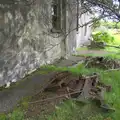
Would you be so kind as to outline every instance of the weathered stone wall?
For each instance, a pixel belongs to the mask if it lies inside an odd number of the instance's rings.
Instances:
[[[67,53],[68,55],[76,52],[76,48],[78,48],[84,45],[86,45],[90,44],[91,40],[89,39],[91,39],[91,35],[92,31],[90,24],[87,24],[85,27],[85,24],[91,21],[91,14],[89,13],[85,13],[81,15],[81,18],[79,15],[79,18],[77,18],[77,7],[74,0],[67,0],[71,3],[74,3],[67,6],[68,7],[67,10],[67,17],[66,15],[67,19],[66,25],[67,27],[67,31],[69,34],[67,37],[66,41],[66,45]],[[77,19],[78,19],[78,23],[77,24]],[[80,5],[82,4],[80,4],[79,7],[81,7]],[[84,27],[79,27],[82,26]],[[80,13],[78,14],[80,15]],[[78,26],[78,30],[77,28]]]
[[[53,61],[57,58],[61,58],[61,53],[64,53],[64,45],[61,37],[57,37],[57,34],[54,34],[50,32],[51,28],[52,28],[51,21],[51,0],[38,0],[34,2],[36,3],[31,3],[32,1],[27,2],[27,0],[21,0],[21,2],[12,2],[12,0],[0,0],[0,86],[12,81],[13,82],[22,78],[31,71],[32,71],[37,68],[41,65],[52,62]],[[63,47],[62,49],[60,48]]]
[[[90,35],[87,32],[86,39],[83,32],[85,28],[84,27],[79,29],[79,31],[76,31],[77,23],[77,16],[76,14],[77,10],[76,5],[71,4],[66,6],[62,12],[61,10],[61,14],[62,28],[65,30],[63,35],[51,32],[52,26],[52,7],[51,9],[52,0],[0,0],[0,86],[1,86],[10,82],[14,82],[21,79],[22,78],[27,74],[29,74],[33,71],[38,68],[42,65],[52,63],[55,59],[59,59],[62,56],[70,55],[74,52],[75,48],[80,45],[82,40],[83,42],[85,38],[87,41]],[[65,4],[65,1],[72,3],[74,3],[74,0],[61,0],[61,2]],[[84,22],[87,20],[83,18],[79,19]],[[69,34],[67,35],[69,36],[64,36],[65,33]],[[89,29],[88,26],[87,29]]]
[[[80,20],[79,18],[79,22],[80,26],[82,26],[84,27],[80,27],[78,32],[76,40],[77,42],[77,47],[84,46],[86,46],[90,44],[91,42],[91,36],[92,32],[91,25],[90,24],[86,25],[85,24],[91,21],[91,14],[89,13],[84,13],[86,14],[82,14]],[[85,26],[83,26],[84,24]]]
[[[75,48],[76,50],[76,38],[77,30],[76,32],[77,22],[77,13],[76,15],[77,11],[77,8],[75,3],[74,5],[75,1],[73,0],[68,0],[69,5],[68,3],[67,6],[67,12],[66,19],[67,23],[66,21],[66,27],[67,29],[66,30],[68,34],[67,38],[66,39],[66,51],[68,56],[72,54],[73,54],[74,50]]]

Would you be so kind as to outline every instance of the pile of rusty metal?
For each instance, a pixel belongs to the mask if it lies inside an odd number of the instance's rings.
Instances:
[[[94,73],[92,75],[86,76],[80,75],[78,76],[74,75],[67,71],[63,72],[57,72],[53,77],[51,80],[51,82],[47,87],[45,90],[45,91],[49,91],[57,93],[57,95],[62,97],[66,99],[73,99],[82,102],[86,102],[88,100],[95,100],[99,101],[100,105],[99,107],[104,108],[106,110],[110,110],[114,111],[114,109],[109,106],[110,105],[105,104],[104,97],[104,92],[110,92],[112,90],[111,86],[103,84],[104,83],[100,82],[100,78],[98,74]]]
[[[120,68],[120,61],[118,60],[109,59],[104,57],[86,57],[85,63],[84,63],[86,68],[87,66],[88,68],[92,67],[96,67],[104,69],[113,69]]]

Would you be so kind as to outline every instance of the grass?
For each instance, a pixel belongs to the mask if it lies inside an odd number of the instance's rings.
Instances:
[[[107,31],[110,35],[110,37],[111,35],[114,39],[113,43],[109,43],[109,44],[119,46],[120,44],[120,33],[118,33],[113,29],[108,29],[108,31]],[[106,50],[109,51],[114,52],[118,52],[119,51],[120,53],[120,50],[116,48],[110,47],[106,47]],[[94,31],[93,34],[95,34],[99,32],[100,31]]]
[[[7,114],[0,114],[0,120],[25,120],[25,116],[24,112],[28,109],[28,104],[29,106],[28,102],[30,101],[31,97],[29,96],[24,98],[20,101],[19,100],[19,105],[21,106],[16,106],[13,111]]]
[[[22,79],[21,80],[14,83],[11,83],[10,87],[9,88],[5,88],[5,85],[1,87],[0,86],[0,91],[10,91],[8,90],[15,88],[13,87],[17,87],[21,85],[22,83],[22,82],[26,81],[30,81],[28,80],[34,76],[38,75],[39,74],[44,74],[44,75],[49,73],[50,71],[43,70],[39,68],[40,69],[38,69],[32,73],[30,74],[26,74],[26,76]],[[42,68],[42,67],[41,66],[41,68]]]
[[[104,83],[112,85],[113,90],[111,91],[113,92],[107,93],[105,95],[105,99],[109,104],[114,105],[112,106],[116,109],[115,113],[109,114],[108,113],[109,119],[110,120],[119,120],[120,118],[120,75],[119,77],[120,71],[114,71],[106,73],[105,74],[103,70],[102,73],[100,69],[100,72],[97,68],[97,72],[98,70],[101,76],[101,79]],[[105,51],[106,50],[112,52],[116,52],[114,53],[113,53],[105,55],[103,56],[109,59],[120,59],[120,49],[110,47],[106,47]],[[109,30],[111,31],[107,31],[114,37],[114,43],[111,45],[116,45],[116,46],[120,45],[120,34],[114,34],[113,31]],[[95,57],[98,56],[102,56],[104,55],[91,54],[87,54],[83,56],[91,56]],[[91,72],[93,71],[89,69]],[[95,118],[96,120],[97,120],[97,118]],[[102,120],[104,120],[103,117]],[[103,114],[102,117],[104,116]],[[100,118],[98,119],[99,120]]]
[[[114,32],[115,31],[111,29],[107,31],[109,32],[108,33],[114,37],[114,44],[116,45],[120,45],[120,33],[116,34],[118,33]]]
[[[102,56],[114,59],[120,59],[120,49],[119,48],[109,47],[104,48],[106,49],[102,49],[102,52],[104,50],[105,51],[112,52],[109,54],[101,55],[103,54],[98,55],[98,54],[94,52],[94,53],[82,55],[77,55],[80,56],[91,56],[95,57],[98,56]],[[110,44],[112,45],[119,46],[120,44],[120,34],[115,34],[114,30],[110,30],[112,29],[108,30],[108,32],[113,38],[114,36],[114,42]],[[83,48],[77,48],[77,51],[84,50],[90,50],[86,47],[81,47]],[[100,48],[96,48],[94,49],[90,49],[93,50],[100,50]],[[93,34],[97,33],[99,31],[95,31]]]
[[[24,112],[20,111],[22,110],[17,109],[15,110],[11,113],[7,114],[9,115],[3,114],[0,115],[0,120],[24,120]]]
[[[76,103],[75,101],[69,100],[65,102],[60,106],[57,106],[56,109],[55,113],[52,113],[54,114],[50,116],[49,115],[48,120],[103,120],[104,117],[100,114],[96,114],[98,113],[94,111],[94,116],[92,112],[91,113],[91,109],[95,108],[94,109],[96,110],[97,109],[94,105],[94,108],[91,104],[85,105],[81,103]]]
[[[106,73],[103,72],[105,71],[96,68],[86,69],[81,65],[76,66],[78,67],[72,68],[67,68],[63,70],[67,70],[73,72],[71,73],[80,74],[90,74],[94,72],[96,72],[100,73],[101,79],[104,83],[112,85],[113,90],[112,91],[111,93],[107,93],[105,94],[105,98],[106,102],[113,106],[116,110],[116,112],[114,113],[107,114],[99,113],[99,111],[97,116],[97,114],[93,115],[93,114],[88,115],[89,111],[88,112],[85,108],[84,112],[82,113],[81,110],[82,107],[77,105],[72,101],[68,101],[63,104],[60,106],[56,108],[56,112],[52,115],[48,117],[48,120],[93,120],[104,120],[106,118],[110,118],[110,120],[119,120],[120,116],[120,98],[120,75],[119,77],[120,71],[114,71]],[[63,68],[55,68],[55,70],[60,70]],[[51,69],[53,69],[53,66],[52,66],[48,68]],[[85,116],[83,113],[85,113],[86,113]],[[91,110],[92,112],[92,109]]]
[[[103,72],[105,71],[95,68],[89,69],[85,70],[87,69],[81,70],[80,68],[82,67],[78,66],[77,67],[69,71],[73,71],[77,73],[78,75],[78,73],[82,73],[87,72],[87,74],[90,73],[88,74],[95,72],[95,71],[100,73],[101,79],[104,83],[112,85],[112,92],[108,93],[105,94],[105,98],[106,102],[113,106],[116,110],[116,112],[114,113],[107,114],[107,116],[104,114],[97,113],[99,114],[97,115],[93,115],[91,114],[87,116],[86,114],[85,116],[80,113],[82,113],[81,110],[81,106],[76,105],[74,102],[63,103],[66,105],[64,105],[58,109],[56,109],[56,111],[53,115],[48,118],[48,120],[89,120],[90,117],[90,120],[98,120],[96,119],[101,120],[105,120],[102,118],[111,118],[111,120],[119,120],[120,116],[120,99],[119,101],[120,97],[120,75],[119,77],[120,71],[114,71],[106,73]],[[89,113],[89,112],[85,110],[84,113]],[[86,115],[87,117],[83,119],[83,118],[80,117],[85,117]]]
[[[114,37],[114,42],[110,44],[114,45],[119,46],[120,46],[120,33],[118,34],[115,33],[114,30],[108,30],[108,33],[112,36]],[[112,51],[113,53],[113,51],[117,53],[120,53],[120,49],[111,47],[106,47],[107,52],[108,51]]]
[[[78,56],[85,57],[104,57],[110,59],[120,59],[120,52],[115,53],[105,54],[104,55],[95,53],[93,54],[94,53],[82,55],[75,55],[73,56],[77,56],[80,57]]]
[[[101,77],[101,79],[104,83],[112,85],[113,89],[112,92],[108,93],[105,94],[105,100],[116,109],[116,111],[115,113],[105,114],[103,112],[99,111],[99,109],[95,106],[91,104],[84,105],[80,103],[75,103],[75,101],[69,100],[60,105],[56,106],[56,110],[55,111],[52,115],[46,116],[46,120],[107,120],[107,118],[109,118],[108,120],[119,120],[120,116],[120,95],[120,75],[119,77],[120,71],[114,71],[106,73],[105,74],[103,70],[95,68],[93,68],[87,69],[83,67],[85,66],[81,64],[76,67],[72,67],[68,68],[64,67],[46,66],[42,67],[45,68],[49,71],[65,71],[67,70],[73,73],[74,74],[90,74],[94,72],[96,72],[100,73]],[[4,114],[0,116],[0,120],[25,120],[23,110],[18,108],[19,109],[16,109],[11,113],[6,116]],[[29,98],[28,99],[24,99],[22,103],[25,108],[28,107],[27,101]],[[31,120],[42,120],[39,115],[38,117],[32,118],[29,119]]]
[[[116,45],[120,45],[120,33],[116,33],[114,29],[110,29],[107,31],[110,35],[110,36],[114,37],[114,42],[112,44]],[[97,31],[93,32],[93,34],[95,34],[99,32],[100,31]]]
[[[104,83],[112,85],[112,92],[108,93],[105,94],[105,101],[115,108],[116,111],[113,113],[108,113],[106,114],[104,113],[93,103],[92,102],[88,104],[76,103],[75,101],[71,100],[65,101],[65,102],[61,104],[56,106],[56,109],[54,113],[50,115],[46,115],[46,117],[42,119],[41,118],[39,115],[32,118],[26,119],[29,120],[70,120],[119,120],[120,118],[120,75],[120,71],[113,71],[105,73],[104,70],[103,70],[96,68],[90,68],[88,69],[84,68],[84,65],[80,64],[78,66],[74,67],[68,67],[70,68],[64,67],[57,67],[52,65],[50,66],[43,66],[40,68],[44,68],[47,70],[45,71],[38,70],[35,74],[46,74],[50,71],[65,71],[67,70],[71,72],[76,75],[80,74],[84,74],[86,75],[96,72],[100,73],[101,79]],[[1,114],[0,116],[0,120],[26,120],[24,114],[24,110],[28,108],[28,104],[29,98],[26,98],[22,100],[21,105],[22,107],[17,108],[16,107],[14,111],[6,115],[7,114]],[[120,53],[118,49],[117,50],[109,48],[106,48],[106,50],[111,51],[116,51],[116,53],[108,55],[103,56],[109,59],[120,59]],[[120,36],[118,35],[114,35],[115,39],[115,43],[116,45],[120,44]],[[99,56],[96,54],[86,54],[88,55],[83,55],[86,56]],[[81,49],[84,50],[86,50],[86,48]],[[79,48],[78,50],[80,50]],[[100,55],[102,56],[104,55]]]
[[[112,92],[108,93],[110,94],[105,94],[105,98],[107,102],[108,100],[108,103],[112,104],[113,106],[116,110],[117,111],[113,114],[110,114],[111,118],[114,120],[119,120],[120,116],[120,99],[119,101],[120,97],[120,75],[119,77],[120,71],[113,71],[111,72],[110,72],[106,74],[101,74],[102,81],[108,84],[112,85],[113,89]]]

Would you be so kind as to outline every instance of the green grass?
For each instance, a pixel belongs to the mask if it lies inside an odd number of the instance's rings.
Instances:
[[[37,74],[46,74],[50,71],[65,71],[67,70],[71,72],[76,75],[82,74],[87,75],[92,74],[90,73],[96,72],[100,73],[101,79],[104,83],[112,85],[112,90],[110,93],[106,93],[105,96],[105,98],[106,102],[113,106],[116,110],[114,113],[110,113],[106,114],[101,111],[94,103],[85,104],[79,103],[74,102],[76,101],[69,100],[57,106],[56,105],[56,110],[50,115],[46,115],[46,117],[41,119],[41,115],[40,117],[39,115],[29,119],[27,120],[119,120],[120,118],[120,75],[120,71],[113,71],[105,73],[103,70],[96,68],[92,68],[86,69],[83,64],[79,64],[78,66],[74,67],[68,67],[70,68],[64,67],[57,67],[52,65],[50,66],[44,66],[40,67],[46,69],[42,71],[40,70],[36,70],[38,71],[34,73]],[[28,108],[28,104],[29,98],[24,98],[21,103],[21,107],[17,108],[11,113],[7,114],[8,115],[2,114],[0,116],[0,120],[26,120],[24,114],[24,110]],[[117,49],[116,53],[107,55],[103,56],[109,59],[120,59],[120,53]],[[91,56],[95,57],[99,55],[96,54],[89,54],[83,56]],[[118,41],[119,39],[115,40]],[[28,76],[29,77],[32,75]],[[84,49],[86,49],[85,47]],[[100,55],[102,56],[104,55]]]
[[[14,110],[13,112],[6,115],[7,114],[1,114],[0,116],[0,120],[24,120],[24,112],[18,109]]]
[[[108,93],[105,94],[105,99],[107,103],[108,103],[115,108],[116,111],[114,113],[110,113],[106,114],[102,113],[95,108],[91,108],[91,106],[93,107],[95,105],[85,105],[84,107],[75,103],[74,101],[67,101],[60,106],[57,107],[55,112],[47,118],[49,119],[47,120],[119,120],[120,118],[120,75],[120,71],[113,71],[105,73],[103,70],[95,68],[86,69],[83,65],[78,65],[77,67],[73,68],[68,68],[67,70],[73,72],[71,73],[80,74],[90,74],[94,72],[96,72],[100,73],[101,79],[103,82],[112,86],[112,92]],[[117,52],[108,55],[104,55],[104,58],[105,57],[109,59],[120,59],[120,53],[119,49],[111,48],[106,48],[106,50],[114,52]],[[120,45],[120,35],[117,35],[113,34],[114,36],[115,42],[114,40],[114,45]],[[95,57],[99,55],[96,54],[88,54],[83,56],[91,56]],[[81,50],[85,50],[88,48],[81,48],[76,50]],[[98,112],[95,115],[94,111],[95,113],[94,109]],[[63,68],[57,68],[58,70]],[[94,113],[93,115],[91,112],[91,111]],[[66,70],[65,68],[63,69]]]
[[[116,45],[120,45],[120,33],[118,34],[117,35],[115,31],[114,33],[114,29],[110,29],[107,31],[113,38],[114,36],[114,42],[112,44]],[[97,31],[93,32],[93,34],[95,34],[99,32],[100,31]]]
[[[103,55],[102,54],[98,55],[98,54],[94,52],[90,54],[80,55],[75,55],[78,56],[93,56],[91,57],[101,56],[114,59],[120,59],[120,49],[119,48],[109,47],[104,48],[106,49],[101,49],[105,51],[111,52],[111,53]],[[113,38],[114,36],[114,42],[110,44],[112,45],[119,46],[120,44],[120,34],[114,34],[114,30],[108,30],[108,32]],[[77,51],[84,50],[90,50],[86,47],[82,47],[84,48],[78,48]],[[92,33],[94,34],[98,32],[99,31],[95,31],[95,32]],[[101,50],[99,48],[96,50]],[[95,50],[97,49],[93,49],[91,50]]]
[[[61,106],[57,108],[55,113],[48,118],[48,120],[53,120],[51,119],[56,120],[89,120],[88,118],[92,118],[90,120],[98,120],[96,119],[100,120],[104,120],[102,119],[107,115],[107,117],[109,117],[113,120],[119,120],[120,116],[120,75],[119,77],[120,71],[115,71],[104,73],[104,71],[102,70],[100,70],[96,68],[89,69],[85,70],[87,69],[82,70],[81,71],[80,66],[79,66],[69,71],[73,71],[77,73],[78,75],[78,73],[82,73],[87,72],[87,74],[90,73],[88,74],[95,72],[95,71],[100,73],[101,77],[101,79],[104,83],[112,85],[112,92],[108,93],[105,94],[105,98],[106,102],[113,106],[116,110],[116,112],[114,113],[106,114],[102,114],[98,112],[98,115],[91,115],[93,114],[87,115],[90,113],[86,110],[84,110],[85,115],[84,117],[84,115],[84,114],[82,114],[81,110],[81,106],[76,105],[74,102],[64,103],[63,106]],[[86,119],[85,116],[87,116]],[[92,109],[91,110],[92,112]]]
[[[114,37],[114,44],[116,45],[120,45],[120,32],[119,34],[115,34],[117,33],[113,31],[115,30],[110,29],[112,30],[108,30],[108,33]]]
[[[83,67],[85,66],[81,64],[76,67],[72,67],[68,68],[64,67],[46,66],[42,67],[48,69],[48,71],[65,71],[67,70],[73,73],[74,74],[90,74],[94,72],[96,72],[100,73],[101,77],[101,79],[104,83],[112,85],[112,92],[108,93],[105,94],[105,98],[106,102],[113,106],[116,110],[116,112],[108,114],[101,113],[101,111],[95,105],[91,103],[91,104],[84,105],[80,103],[75,103],[75,101],[69,100],[60,105],[56,106],[56,110],[55,111],[52,115],[46,116],[46,120],[106,120],[103,118],[107,118],[110,117],[111,119],[112,120],[119,120],[120,116],[120,75],[120,71],[114,71],[105,73],[103,70],[95,68],[87,69]],[[0,120],[24,120],[24,115],[22,111],[18,109],[16,109],[6,117],[5,115],[1,115],[0,118]],[[37,116],[39,117],[32,118],[29,120],[43,120],[38,118],[40,118],[41,117]],[[29,105],[25,102],[29,99],[26,100],[26,98],[23,103],[23,104],[25,107]]]
[[[120,72],[120,71],[111,71],[113,72],[109,72],[105,74],[101,74],[101,78],[103,82],[111,85],[113,89],[111,90],[113,91],[108,94],[105,94],[105,98],[108,103],[113,104],[113,106],[116,110],[116,112],[112,114],[109,115],[114,119],[112,120],[119,120],[120,116],[120,99],[119,101],[120,97],[120,74],[119,76]]]
[[[108,30],[108,33],[114,37],[114,42],[110,44],[112,45],[119,46],[120,46],[120,34],[117,34],[113,31],[115,30]],[[110,47],[106,47],[106,50],[109,51],[113,52],[120,53],[120,49],[118,48]]]
[[[51,71],[45,70],[43,70],[39,68],[40,69],[38,69],[32,73],[30,74],[26,74],[26,76],[22,79],[21,80],[16,82],[17,83],[11,83],[10,87],[9,88],[5,88],[5,85],[1,87],[0,86],[0,91],[10,91],[8,90],[15,88],[13,87],[17,87],[21,85],[21,83],[25,81],[30,81],[28,80],[34,76],[38,75],[39,74],[43,74],[41,75],[45,74],[44,75],[49,73]],[[41,68],[42,68],[42,67],[41,66]]]
[[[110,59],[120,59],[120,52],[115,53],[107,54],[101,55],[103,54],[97,54],[95,53],[93,54],[94,53],[82,55],[73,55],[76,56],[80,57],[78,56],[85,57],[104,57]]]
[[[119,46],[120,44],[120,33],[118,34],[117,35],[114,29],[108,29],[108,31],[107,31],[110,35],[110,37],[111,35],[114,39],[113,43],[108,43],[112,45]],[[107,51],[114,52],[120,52],[120,49],[112,47],[107,47],[105,48]],[[93,34],[95,34],[99,32],[100,31],[94,31]]]
[[[100,73],[101,77],[101,79],[104,83],[112,85],[113,90],[112,91],[111,93],[107,93],[105,94],[105,98],[106,102],[113,106],[116,110],[116,112],[111,114],[104,114],[100,112],[97,112],[97,113],[93,115],[94,114],[89,114],[89,111],[86,111],[89,109],[83,109],[85,110],[81,112],[81,111],[84,107],[82,109],[81,105],[76,104],[74,101],[67,101],[61,105],[56,107],[56,111],[51,115],[47,117],[47,120],[103,120],[103,118],[105,118],[109,117],[113,120],[119,120],[120,116],[120,110],[119,112],[120,106],[120,100],[119,102],[120,94],[120,75],[119,77],[120,71],[114,71],[106,73],[104,73],[104,71],[100,69],[94,68],[88,69],[84,68],[84,66],[80,64],[76,67],[66,68],[51,66],[46,66],[44,67],[49,69],[47,70],[58,71],[65,71],[67,70],[75,74],[90,74],[94,72],[96,72]],[[89,108],[91,111],[93,110]],[[89,104],[88,106],[85,107],[89,107]],[[96,107],[95,110],[97,109]]]
[[[74,102],[76,101],[69,100],[65,102],[61,105],[56,107],[56,111],[50,116],[46,119],[49,120],[103,120],[104,117],[96,111],[97,107],[90,104],[84,105],[86,104],[78,103]],[[94,109],[94,114],[93,112],[92,114],[93,111],[91,111],[91,109]]]
[[[86,47],[83,47],[75,49],[78,51],[83,50],[88,50],[88,48]]]

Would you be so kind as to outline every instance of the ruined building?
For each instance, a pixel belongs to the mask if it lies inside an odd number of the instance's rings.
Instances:
[[[38,68],[42,65],[54,62],[55,59],[60,59],[63,55],[64,57],[73,54],[74,50],[86,41],[87,41],[89,37],[92,29],[88,26],[80,27],[79,29],[79,24],[83,24],[89,19],[89,15],[83,14],[79,20],[78,16],[79,12],[79,5],[77,4],[78,0],[0,0],[0,86],[1,86],[10,82],[14,82],[19,80],[32,71]]]

